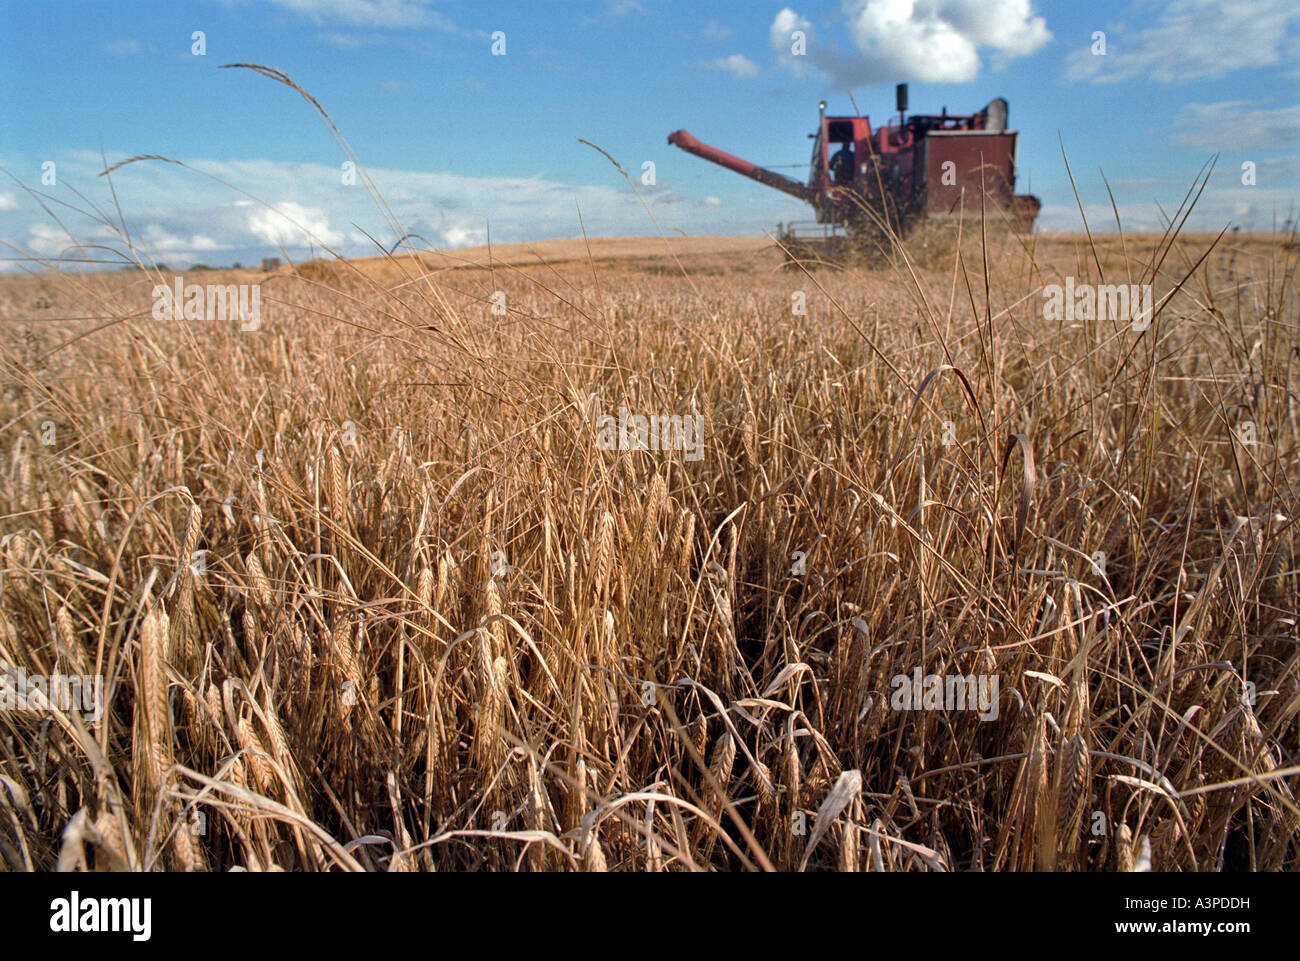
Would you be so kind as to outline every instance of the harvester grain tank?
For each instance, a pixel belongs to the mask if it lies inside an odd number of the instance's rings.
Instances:
[[[817,131],[809,136],[814,142],[807,185],[699,141],[684,129],[670,134],[668,143],[804,201],[813,207],[818,224],[829,230],[879,236],[886,228],[903,236],[923,221],[938,218],[979,217],[982,207],[991,221],[1000,217],[1016,229],[1029,232],[1041,206],[1037,197],[1015,194],[1017,132],[1008,128],[1008,103],[999,97],[975,114],[907,115],[907,84],[897,85],[897,122],[873,128],[867,116],[828,116],[822,101]]]

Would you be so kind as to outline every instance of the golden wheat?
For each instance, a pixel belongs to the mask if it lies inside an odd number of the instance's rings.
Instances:
[[[1300,868],[1295,792],[1300,428],[1300,368],[1294,362],[1295,254],[1268,238],[1200,238],[989,238],[984,246],[897,248],[890,264],[806,273],[761,250],[697,255],[680,270],[665,259],[458,271],[452,284],[413,254],[277,274],[279,314],[270,329],[149,320],[150,273],[49,278],[86,307],[32,333],[38,277],[4,279],[0,364],[16,388],[0,396],[8,455],[0,465],[0,660],[32,673],[102,673],[112,702],[82,740],[73,721],[44,727],[25,712],[0,713],[0,797],[24,796],[0,822],[0,860],[15,871],[105,865],[171,869],[797,870],[1203,870]],[[1099,284],[1131,272],[1170,297],[1147,333],[1106,321],[1054,322],[1041,316],[1041,286],[1067,277]],[[598,443],[598,416],[622,408],[649,417],[700,416],[703,449],[622,449]],[[1000,680],[996,716],[954,707],[898,709],[895,688],[914,673]],[[1230,255],[1260,296],[1225,297]],[[43,419],[58,421],[59,446],[34,444]],[[498,288],[512,307],[504,318],[485,308]],[[791,315],[791,291],[805,292],[810,315]],[[988,287],[969,270],[988,256]]]

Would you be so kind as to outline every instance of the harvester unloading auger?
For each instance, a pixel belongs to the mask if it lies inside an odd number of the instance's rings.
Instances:
[[[787,246],[809,247],[809,242],[848,238],[860,242],[907,235],[924,220],[965,218],[978,221],[982,211],[989,222],[1006,222],[1012,229],[1029,233],[1040,208],[1038,197],[1015,194],[1017,132],[1007,129],[1008,107],[1006,99],[996,98],[977,114],[907,115],[907,84],[897,86],[898,122],[873,129],[866,116],[826,116],[826,102],[821,102],[818,131],[808,136],[815,141],[807,185],[705,144],[683,129],[670,134],[667,143],[805,201],[814,208],[818,227],[784,226],[780,235]]]

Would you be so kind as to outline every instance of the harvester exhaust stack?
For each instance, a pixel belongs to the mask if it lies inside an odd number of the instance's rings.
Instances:
[[[997,98],[988,104],[984,111],[985,119],[985,129],[992,133],[1001,133],[1007,129],[1008,119],[1008,102],[1002,98]]]

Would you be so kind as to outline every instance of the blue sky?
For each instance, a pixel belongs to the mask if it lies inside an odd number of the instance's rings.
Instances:
[[[1004,95],[1020,139],[1021,189],[1043,199],[1042,229],[1082,228],[1060,152],[1064,142],[1093,229],[1114,229],[1102,172],[1114,188],[1126,229],[1157,229],[1212,153],[1221,156],[1192,227],[1266,230],[1300,210],[1300,4],[1293,0],[1105,0],[1067,3],[1024,0],[567,0],[482,3],[429,0],[199,0],[195,2],[3,2],[0,14],[0,255],[13,270],[22,256],[75,257],[71,242],[120,244],[107,229],[59,203],[113,209],[100,151],[110,164],[137,154],[165,154],[211,176],[153,161],[130,165],[112,176],[131,236],[170,265],[247,263],[283,247],[295,259],[309,254],[314,239],[350,256],[375,252],[366,232],[391,243],[396,236],[362,185],[344,185],[339,147],[311,107],[292,90],[248,71],[218,69],[225,62],[255,62],[282,70],[317,97],[335,121],[402,225],[439,247],[505,242],[579,235],[579,212],[592,235],[644,235],[661,228],[691,234],[761,235],[781,220],[809,219],[803,204],[665,145],[666,134],[677,128],[754,161],[804,179],[819,98],[834,112],[852,113],[848,92],[876,123],[893,111],[893,83],[908,81],[913,112],[973,112]],[[578,142],[579,137],[598,143],[634,175],[640,200],[603,157]],[[790,36],[796,28],[806,34],[806,55],[792,56]],[[639,185],[644,162],[655,162],[656,185]],[[494,32],[504,33],[505,55],[492,54]],[[1255,184],[1241,183],[1246,162],[1255,164]],[[1106,54],[1093,54],[1097,30],[1105,33]],[[206,52],[195,55],[193,32],[202,31]],[[56,183],[40,182],[51,161]]]

